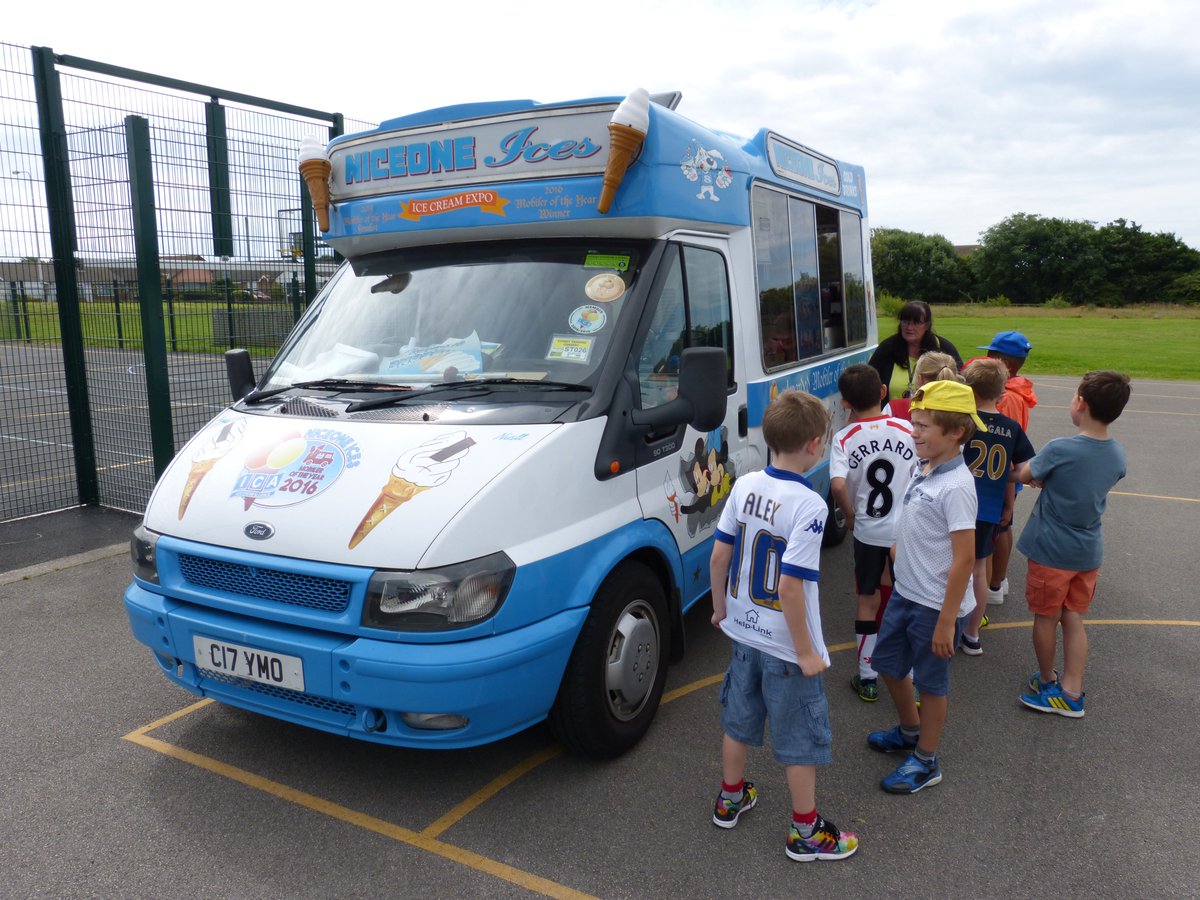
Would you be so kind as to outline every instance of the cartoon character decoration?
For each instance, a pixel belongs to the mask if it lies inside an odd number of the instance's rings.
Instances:
[[[732,182],[732,173],[719,150],[708,150],[696,144],[690,144],[681,162],[681,169],[689,182],[700,182],[700,190],[696,195],[697,199],[707,198],[714,202],[718,202],[720,198],[716,195],[716,189],[726,189]]]
[[[714,525],[718,518],[722,504],[729,494],[737,476],[734,465],[730,458],[726,427],[722,427],[703,438],[697,438],[694,451],[690,458],[680,458],[680,479],[693,496],[692,500],[679,506],[679,511],[686,515],[689,535],[695,535],[699,530]]]

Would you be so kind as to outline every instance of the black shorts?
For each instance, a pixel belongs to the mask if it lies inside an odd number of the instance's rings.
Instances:
[[[867,596],[874,594],[880,587],[885,566],[889,572],[891,568],[890,548],[864,544],[855,537],[853,544],[855,578],[858,595]]]
[[[994,546],[994,533],[997,527],[996,523],[985,522],[977,520],[975,530],[975,560],[988,558],[993,554]]]

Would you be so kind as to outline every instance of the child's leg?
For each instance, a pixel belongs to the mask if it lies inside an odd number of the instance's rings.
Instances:
[[[858,595],[855,626],[858,643],[858,671],[861,679],[875,679],[877,676],[870,662],[873,655],[877,637],[878,627],[876,619],[880,604],[880,592],[876,591],[873,595]]]
[[[917,707],[913,692],[911,676],[901,679],[886,675],[882,675],[896,709],[901,726],[907,728],[917,728],[922,726],[922,720]]]
[[[1060,616],[1042,615],[1036,613],[1033,626],[1032,633],[1033,645],[1040,672],[1039,677],[1043,684],[1047,684],[1055,680],[1054,662],[1057,648],[1057,628]]]
[[[948,711],[948,696],[940,696],[923,693],[921,706],[919,710],[920,736],[917,747],[921,751],[931,755],[936,753]]]
[[[723,737],[722,752],[722,775],[724,784],[730,786],[740,785],[744,778],[745,767],[748,755],[748,745],[735,740],[726,733]]]
[[[816,808],[815,793],[816,767],[811,765],[787,765],[786,770],[786,775],[791,796],[793,813],[808,814]]]
[[[1013,530],[1011,526],[995,534],[994,547],[989,575],[989,586],[993,590],[998,590],[1005,577],[1012,549],[1013,539]]]
[[[1083,679],[1088,653],[1088,640],[1084,626],[1082,614],[1064,608],[1061,619],[1063,634],[1063,644],[1064,664],[1061,682],[1063,689],[1075,695],[1083,694]]]
[[[989,556],[981,559],[976,559],[972,575],[973,579],[973,592],[976,603],[975,607],[964,627],[964,636],[977,641],[982,621],[986,613],[987,601],[987,563]]]

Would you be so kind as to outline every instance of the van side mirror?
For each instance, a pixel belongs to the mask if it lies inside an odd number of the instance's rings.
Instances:
[[[253,391],[256,383],[254,378],[252,365],[248,351],[244,349],[231,349],[224,353],[228,383],[234,402],[240,400]]]
[[[726,414],[728,365],[726,353],[722,348],[702,347],[684,349],[681,355],[679,380],[677,396],[663,405],[645,410],[631,410],[631,420],[635,425],[648,426],[653,429],[688,424],[700,431],[710,431],[722,425]]]

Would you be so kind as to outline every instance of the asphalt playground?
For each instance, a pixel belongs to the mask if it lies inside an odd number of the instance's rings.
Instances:
[[[821,592],[824,623],[834,665],[825,675],[833,722],[835,763],[818,774],[818,806],[826,817],[861,836],[861,850],[848,861],[797,864],[782,852],[790,810],[784,776],[767,749],[752,754],[748,774],[760,788],[759,805],[728,832],[709,821],[719,778],[718,690],[728,646],[701,608],[689,614],[686,658],[672,668],[663,705],[646,740],[620,759],[602,763],[570,757],[543,724],[492,746],[444,753],[386,748],[328,735],[200,700],[167,682],[129,631],[120,596],[130,577],[126,544],[136,517],[110,510],[80,509],[0,524],[0,797],[0,896],[18,898],[522,897],[697,898],[737,896],[1171,898],[1200,896],[1200,757],[1197,753],[1199,612],[1194,587],[1196,535],[1200,521],[1200,383],[1136,381],[1130,405],[1112,430],[1128,453],[1129,473],[1109,498],[1100,589],[1090,617],[1086,717],[1076,721],[1026,710],[1015,699],[1034,666],[1024,594],[1024,559],[1014,554],[1009,602],[990,608],[982,658],[957,657],[941,754],[944,782],[912,797],[885,794],[877,783],[898,762],[866,747],[866,732],[895,723],[888,701],[865,705],[852,691],[853,593],[849,542],[823,556]],[[1040,400],[1029,429],[1035,446],[1072,431],[1066,409],[1077,379],[1034,376]],[[1021,524],[1034,503],[1028,492],[1017,503]]]

